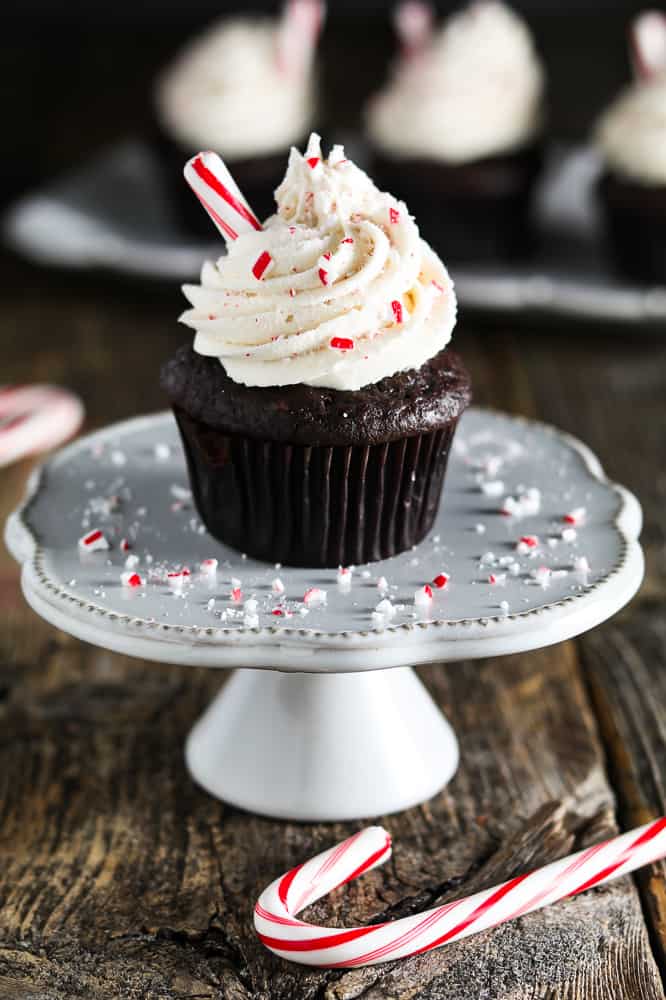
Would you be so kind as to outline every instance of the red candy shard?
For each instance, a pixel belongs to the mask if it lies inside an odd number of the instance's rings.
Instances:
[[[102,538],[103,534],[101,530],[97,529],[87,535],[83,540],[83,545],[90,545]]]
[[[443,286],[438,282],[434,279],[432,279],[431,283],[437,290],[440,294],[443,294],[445,290]]]
[[[138,573],[134,573],[128,578],[127,582],[128,586],[133,587],[137,587],[141,586],[142,580],[141,582],[141,578]]]
[[[242,592],[240,587],[234,587],[231,591],[231,600],[235,602],[240,602],[242,596]]]
[[[353,338],[333,337],[330,342],[330,348],[346,351],[347,350],[353,350],[355,346]]]
[[[393,300],[391,303],[391,307],[397,324],[402,324],[403,320],[403,307],[401,303],[397,300]]]
[[[432,598],[433,596],[433,592],[431,587],[429,584],[425,584],[423,589],[425,594],[428,598]]]
[[[319,278],[321,282],[324,286],[327,286],[329,282],[328,273],[324,268],[319,268],[318,273]]]
[[[343,244],[353,244],[354,242],[353,238],[349,237],[345,237],[341,242]]]
[[[520,542],[530,548],[535,548],[538,544],[538,537],[533,535],[527,535],[520,538]]]
[[[311,169],[315,169],[317,165],[321,162],[319,157],[311,157],[306,160]]]
[[[261,280],[267,269],[272,262],[272,257],[268,251],[263,251],[255,262],[252,268],[252,273],[257,280]]]
[[[390,206],[389,211],[389,218],[391,224],[397,224],[400,218],[400,214],[398,210]]]
[[[432,582],[434,586],[438,589],[442,589],[446,587],[449,581],[449,577],[447,574],[441,573],[434,578]]]

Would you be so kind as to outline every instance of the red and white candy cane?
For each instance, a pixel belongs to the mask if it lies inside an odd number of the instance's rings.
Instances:
[[[658,10],[646,10],[635,18],[630,29],[630,53],[634,74],[641,79],[648,80],[666,69],[666,14]]]
[[[184,168],[184,175],[186,180],[225,240],[235,241],[240,234],[252,231],[261,231],[263,227],[252,211],[222,159],[215,152],[208,151],[199,153],[188,161]]]
[[[309,71],[316,46],[325,18],[326,6],[323,0],[286,0],[277,34],[277,62],[280,69],[285,75],[303,75]]]
[[[332,890],[386,861],[391,855],[391,838],[382,827],[369,827],[282,876],[265,889],[256,904],[254,918],[255,928],[262,943],[278,956],[302,964],[331,968],[350,968],[376,964],[425,952],[495,926],[623,875],[666,856],[666,816],[654,822],[489,889],[418,914],[390,922],[346,929],[317,926],[296,919],[295,914]]]
[[[0,466],[4,466],[27,455],[47,450],[64,442],[76,432],[83,421],[84,409],[81,401],[74,395],[58,387],[46,385],[0,386]]]
[[[432,6],[419,0],[405,0],[395,9],[393,17],[395,29],[402,47],[403,55],[410,58],[424,51],[431,39],[434,25],[434,14]]]

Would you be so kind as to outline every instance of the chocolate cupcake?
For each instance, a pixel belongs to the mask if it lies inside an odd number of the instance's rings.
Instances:
[[[370,101],[365,118],[373,149],[373,171],[377,182],[406,200],[420,222],[425,237],[452,262],[493,262],[524,257],[532,250],[531,199],[542,164],[543,72],[525,23],[499,0],[480,0],[450,17],[438,31],[424,31],[416,43],[405,47],[386,89]]]
[[[291,565],[327,567],[362,563],[392,556],[418,543],[430,529],[438,507],[451,442],[459,418],[470,399],[469,378],[458,357],[446,349],[455,323],[456,305],[452,284],[443,263],[423,240],[405,204],[382,192],[336,147],[325,161],[314,135],[304,156],[292,149],[286,176],[276,193],[277,212],[261,231],[242,234],[217,263],[205,263],[200,284],[183,288],[192,306],[181,319],[196,331],[193,348],[185,347],[162,369],[162,384],[171,401],[183,439],[195,501],[205,525],[216,538],[259,558]],[[256,261],[266,254],[272,265],[257,279]]]
[[[157,124],[157,147],[165,181],[180,225],[187,234],[210,239],[210,228],[182,181],[182,163],[201,149],[211,149],[223,156],[260,219],[274,209],[273,193],[283,176],[285,154],[293,143],[301,142],[311,130],[316,106],[314,51],[323,16],[323,4],[317,0],[288,0],[281,19],[226,19],[210,27],[204,34],[189,44],[159,78],[154,93]]]
[[[666,18],[656,11],[641,16],[633,27],[634,59],[638,75],[602,115],[596,127],[596,139],[605,166],[599,184],[600,198],[604,209],[610,248],[617,268],[621,273],[642,282],[666,284]],[[659,62],[653,63],[640,57],[643,46],[660,54]],[[656,32],[661,35],[662,44],[655,47],[649,42]]]

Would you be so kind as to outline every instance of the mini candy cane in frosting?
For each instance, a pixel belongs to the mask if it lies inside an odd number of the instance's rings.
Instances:
[[[630,31],[630,55],[635,76],[641,79],[648,80],[666,69],[666,14],[658,10],[647,10],[638,15],[632,23]]]
[[[332,890],[385,862],[391,855],[391,838],[382,827],[369,827],[280,877],[264,890],[256,904],[254,916],[255,928],[262,943],[277,955],[301,964],[332,968],[350,968],[376,964],[425,952],[492,927],[609,881],[666,856],[666,816],[649,824],[478,893],[396,921],[346,929],[310,925],[294,917],[297,913]]]
[[[199,153],[187,162],[184,169],[184,175],[186,180],[225,240],[234,241],[243,233],[262,230],[261,224],[252,211],[223,161],[216,153],[208,151]]]
[[[277,34],[277,58],[280,69],[286,74],[304,74],[308,72],[325,17],[326,6],[323,0],[287,0]]]
[[[398,5],[393,16],[395,28],[401,43],[404,56],[411,57],[418,54],[424,50],[432,36],[434,21],[434,14],[432,6],[419,0],[406,0]]]
[[[75,433],[83,422],[84,410],[81,401],[74,395],[56,387],[46,385],[0,386],[0,466],[6,465],[24,456],[49,449],[62,443]]]

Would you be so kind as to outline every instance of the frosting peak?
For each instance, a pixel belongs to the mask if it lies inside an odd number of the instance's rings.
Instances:
[[[292,148],[285,177],[276,192],[277,213],[266,221],[262,231],[243,234],[229,246],[227,256],[203,265],[200,285],[185,285],[184,292],[192,306],[180,319],[196,331],[194,346],[197,353],[218,357],[232,380],[254,386],[303,384],[353,391],[403,370],[418,368],[447,345],[455,322],[456,305],[453,287],[443,263],[423,240],[405,204],[378,190],[367,175],[346,158],[342,147],[334,146],[327,160],[322,155],[319,137],[313,134],[304,155]]]
[[[158,115],[168,133],[187,149],[214,148],[229,160],[279,152],[306,133],[312,122],[315,99],[314,78],[309,58],[304,61],[298,72],[287,72],[279,60],[279,46],[282,23],[276,20],[231,18],[221,21],[188,45],[158,81],[155,95]]]
[[[469,6],[451,16],[420,51],[401,59],[387,88],[373,99],[368,109],[368,128],[378,147],[406,157],[425,156],[451,163],[461,163],[514,149],[530,141],[540,129],[542,116],[543,72],[528,29],[523,20],[500,0],[474,0]]]

